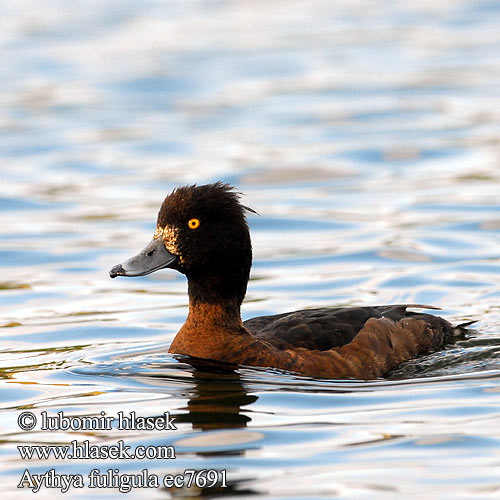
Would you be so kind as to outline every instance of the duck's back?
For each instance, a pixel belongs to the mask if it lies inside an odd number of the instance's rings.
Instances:
[[[442,318],[429,314],[407,311],[409,307],[430,307],[411,304],[396,305],[309,309],[275,315],[252,318],[244,322],[244,326],[257,337],[267,341],[279,349],[291,349],[300,348],[323,351],[349,344],[363,328],[370,318],[377,319],[386,318],[397,323],[405,318],[406,328],[411,329],[413,321],[417,325],[417,320],[423,320],[435,331],[441,332],[435,340],[441,344],[448,341],[453,335],[454,328],[451,324]],[[440,347],[436,344],[435,349]]]

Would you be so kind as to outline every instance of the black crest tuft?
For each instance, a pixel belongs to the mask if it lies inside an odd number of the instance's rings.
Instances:
[[[257,213],[250,208],[240,204],[241,193],[237,192],[233,186],[219,181],[213,184],[201,185],[189,185],[176,188],[172,193],[165,198],[158,215],[158,225],[162,227],[171,224],[178,224],[197,216],[205,222],[210,221],[241,223],[246,224],[245,212]]]

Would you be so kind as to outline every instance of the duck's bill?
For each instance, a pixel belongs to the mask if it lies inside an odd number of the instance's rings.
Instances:
[[[111,278],[119,276],[126,276],[130,277],[147,275],[163,268],[171,267],[177,261],[177,256],[172,254],[166,249],[162,238],[156,238],[151,241],[140,253],[124,262],[113,267],[109,273]]]

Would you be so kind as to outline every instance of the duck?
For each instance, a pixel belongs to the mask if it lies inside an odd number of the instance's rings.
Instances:
[[[370,380],[380,378],[405,361],[442,349],[465,325],[454,326],[441,316],[409,310],[417,308],[439,309],[437,307],[413,304],[349,307],[321,307],[257,317],[242,321],[241,308],[247,289],[252,262],[252,248],[247,213],[257,213],[241,203],[241,194],[232,185],[220,181],[213,184],[178,186],[165,198],[159,210],[155,232],[151,241],[139,254],[111,268],[110,278],[143,276],[168,267],[185,275],[188,283],[189,311],[186,319],[169,348],[170,353],[235,365],[271,368],[315,378]]]

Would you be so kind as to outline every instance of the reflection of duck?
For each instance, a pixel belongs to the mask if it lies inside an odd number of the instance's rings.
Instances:
[[[253,404],[259,397],[248,394],[242,383],[239,373],[234,370],[235,365],[227,365],[205,360],[186,356],[182,361],[192,367],[194,387],[190,392],[187,405],[188,413],[183,412],[176,415],[176,422],[190,422],[194,429],[208,430],[245,428],[251,419],[247,413],[242,411],[242,407]]]
[[[252,411],[247,408],[259,398],[247,390],[236,365],[221,363],[183,355],[180,360],[188,365],[183,367],[184,372],[191,372],[190,387],[183,387],[180,394],[187,399],[187,407],[182,406],[170,412],[176,424],[190,423],[195,432],[174,441],[177,458],[187,458],[195,454],[203,459],[202,470],[196,469],[201,475],[214,465],[221,462],[225,464],[232,458],[244,457],[248,451],[261,447],[265,438],[264,434],[254,429],[247,429],[247,425],[252,419]],[[193,484],[189,487],[168,488],[171,498],[199,498],[248,496],[259,494],[256,490],[250,488],[245,484],[249,477],[242,477],[238,474],[232,473],[227,479],[227,486],[221,487],[222,475],[214,488],[209,481],[206,487],[200,488]],[[176,382],[175,398],[180,396],[178,380],[157,373],[152,385],[157,385],[158,379],[164,379],[170,385],[172,381]],[[161,370],[161,365],[155,364],[155,368]]]
[[[186,275],[190,302],[188,318],[172,343],[170,352],[238,364],[279,368],[315,377],[372,379],[382,375],[402,362],[421,354],[437,350],[452,337],[455,330],[446,320],[433,315],[406,311],[409,305],[345,308],[328,308],[304,310],[272,316],[257,317],[242,323],[240,316],[240,306],[245,295],[252,259],[251,243],[245,211],[252,211],[240,204],[238,195],[229,184],[216,183],[211,185],[179,187],[167,196],[160,209],[154,238],[142,252],[112,269],[109,276],[142,276],[163,268],[173,268]]]

